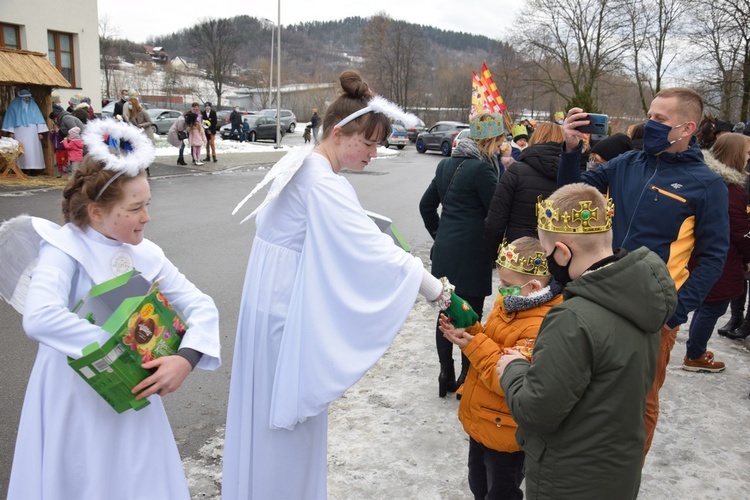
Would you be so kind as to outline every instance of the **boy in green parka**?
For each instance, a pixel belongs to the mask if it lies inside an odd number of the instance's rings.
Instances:
[[[644,418],[645,400],[654,378],[661,328],[676,310],[677,292],[663,260],[644,247],[628,252],[623,249],[611,250],[614,206],[593,187],[583,184],[570,184],[559,189],[537,205],[539,239],[546,253],[550,272],[564,290],[563,303],[551,309],[541,325],[531,363],[515,351],[506,350],[498,363],[498,373],[511,414],[519,426],[516,437],[526,456],[526,495],[534,499],[636,499],[639,490],[645,438]]]

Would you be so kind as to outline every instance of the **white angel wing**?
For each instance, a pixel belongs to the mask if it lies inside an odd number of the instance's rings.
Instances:
[[[33,227],[31,216],[23,215],[6,221],[0,225],[0,274],[0,296],[20,313],[23,314],[26,296],[31,277],[31,272],[37,263],[42,238]]]
[[[254,216],[278,196],[283,189],[300,167],[307,156],[311,153],[315,146],[311,144],[304,146],[298,146],[293,148],[273,166],[263,179],[232,211],[232,215],[236,214],[243,205],[255,194],[263,187],[275,179],[278,179],[272,186],[264,201],[249,215],[240,222],[243,223]]]

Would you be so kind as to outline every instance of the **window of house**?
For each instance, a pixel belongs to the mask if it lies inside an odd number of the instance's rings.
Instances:
[[[75,76],[75,65],[73,49],[73,34],[48,31],[48,55],[49,59],[66,79],[70,82],[73,87],[76,87]]]
[[[19,26],[2,23],[0,23],[0,47],[3,47],[11,49],[21,49],[20,38],[20,33]]]

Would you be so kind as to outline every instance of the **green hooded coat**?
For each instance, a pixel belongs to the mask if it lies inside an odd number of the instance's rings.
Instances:
[[[660,343],[660,330],[676,309],[677,293],[664,262],[654,253],[642,247],[603,267],[587,273],[569,283],[564,291],[564,302],[551,310],[542,323],[534,349],[533,363],[518,359],[509,363],[500,381],[512,415],[519,427],[516,437],[525,454],[526,496],[529,500],[545,499],[606,500],[636,498],[640,484],[645,440],[644,419],[646,395],[652,385]]]

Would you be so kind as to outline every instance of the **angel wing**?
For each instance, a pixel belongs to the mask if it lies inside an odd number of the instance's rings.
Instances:
[[[6,221],[0,225],[0,263],[0,297],[10,304],[16,311],[23,314],[27,291],[29,286],[32,271],[37,262],[42,238],[34,228],[31,217],[27,215],[22,215]]]
[[[232,215],[236,214],[243,205],[265,185],[277,178],[265,199],[253,212],[242,220],[242,224],[255,215],[277,197],[315,147],[313,144],[304,146],[298,146],[293,148],[273,166],[263,179],[255,187],[232,211]]]

